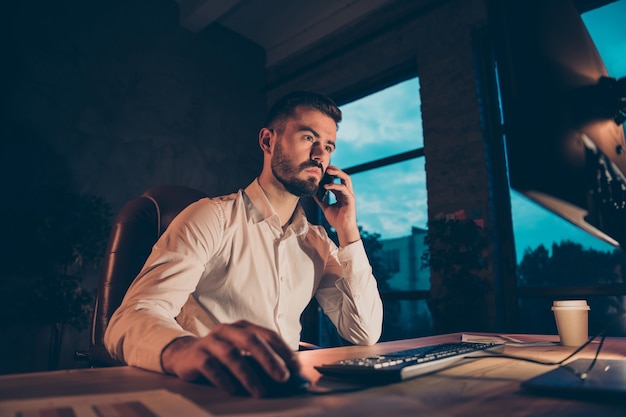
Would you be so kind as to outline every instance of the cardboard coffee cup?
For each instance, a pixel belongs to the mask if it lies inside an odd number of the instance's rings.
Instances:
[[[552,310],[554,314],[561,345],[566,346],[579,346],[588,341],[588,312],[590,308],[585,300],[562,300],[553,302]]]

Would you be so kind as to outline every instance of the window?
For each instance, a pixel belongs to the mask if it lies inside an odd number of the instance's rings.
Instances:
[[[353,102],[342,105],[343,119],[337,135],[337,147],[331,162],[351,175],[357,199],[357,221],[362,230],[364,241],[383,299],[385,310],[382,340],[387,340],[423,336],[431,333],[432,325],[429,311],[425,301],[429,287],[429,270],[421,268],[421,257],[424,250],[424,239],[427,221],[427,202],[419,85],[419,78],[411,78]]]
[[[390,273],[397,274],[400,270],[400,249],[392,249],[383,251],[384,265],[385,269]]]
[[[594,334],[602,330],[612,317],[623,313],[626,306],[626,296],[622,287],[625,261],[622,251],[590,235],[511,190],[511,203],[518,268],[518,299],[520,310],[520,331],[535,333],[556,333],[556,327],[549,307],[555,298],[586,298],[590,305],[590,333]],[[604,62],[610,76],[620,78],[626,76],[626,60],[623,53],[626,43],[626,30],[621,17],[626,13],[626,0],[621,0],[585,13],[582,17]],[[606,332],[613,335],[626,335],[626,320],[622,320]]]

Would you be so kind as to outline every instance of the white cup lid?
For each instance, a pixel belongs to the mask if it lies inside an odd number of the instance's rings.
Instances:
[[[585,300],[559,300],[553,302],[552,309],[582,309],[589,310],[590,308]]]
[[[553,302],[553,306],[558,307],[587,307],[587,303],[586,300],[559,300]]]

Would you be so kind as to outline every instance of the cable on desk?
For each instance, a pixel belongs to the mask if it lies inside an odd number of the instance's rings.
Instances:
[[[626,312],[622,312],[621,314],[615,317],[599,332],[576,349],[570,354],[561,360],[556,362],[550,361],[543,361],[514,355],[500,354],[486,354],[478,356],[467,356],[468,359],[487,358],[501,358],[517,360],[529,362],[542,365],[554,366],[557,365],[573,373],[582,380],[586,379],[596,363],[606,337],[605,333],[619,321],[626,317]],[[600,340],[593,359],[585,371],[581,372],[568,366],[565,362],[573,357],[585,348],[600,336]]]

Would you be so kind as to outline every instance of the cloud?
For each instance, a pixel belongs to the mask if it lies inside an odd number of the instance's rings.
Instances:
[[[426,228],[427,218],[427,199],[425,181],[425,174],[422,157],[389,166],[353,175],[352,179],[357,199],[357,221],[366,231],[379,233],[384,239],[410,235],[412,226]]]
[[[368,161],[422,147],[423,143],[423,134],[420,109],[419,83],[416,77],[349,104],[342,106],[344,117],[338,132],[337,149],[333,158],[333,162],[342,167],[349,167]]]

